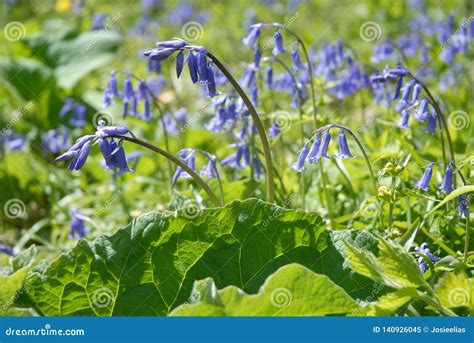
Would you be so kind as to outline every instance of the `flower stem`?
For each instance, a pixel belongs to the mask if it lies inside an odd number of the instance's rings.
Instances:
[[[308,71],[310,78],[311,97],[312,101],[313,113],[313,118],[315,127],[314,128],[318,127],[317,114],[317,109],[315,95],[315,91],[314,84],[312,67],[308,52],[305,44],[301,37],[291,30],[286,26],[284,26],[284,29],[296,39],[298,43],[301,47],[307,63],[308,65]]]
[[[271,203],[274,201],[274,191],[273,166],[271,152],[264,126],[255,108],[244,91],[229,71],[214,55],[207,51],[206,54],[226,77],[240,96],[245,104],[251,115],[260,137],[262,144],[265,160],[266,169],[267,201]]]
[[[294,74],[288,66],[280,59],[275,57],[274,60],[281,65],[290,76],[293,82],[297,92],[298,104],[300,123],[299,128],[300,126],[300,143],[303,147],[305,140],[305,136],[303,122],[303,107],[302,109],[303,101],[302,90],[298,87],[298,83],[296,78]],[[304,173],[300,173],[300,184],[302,200],[302,209],[305,210],[306,204],[306,191],[305,186]]]
[[[336,127],[346,131],[353,137],[362,153],[369,170],[371,177],[374,189],[375,194],[377,194],[378,189],[377,188],[377,184],[373,169],[369,159],[361,142],[351,129],[343,125],[334,123],[324,126],[317,130],[315,134],[319,134],[322,131],[331,129],[332,127]]]
[[[215,194],[210,188],[206,182],[193,170],[185,163],[175,156],[168,152],[158,147],[140,139],[126,136],[116,135],[112,135],[109,137],[114,137],[128,141],[144,147],[157,153],[163,156],[168,160],[174,163],[186,171],[200,186],[207,194],[216,207],[222,205]]]

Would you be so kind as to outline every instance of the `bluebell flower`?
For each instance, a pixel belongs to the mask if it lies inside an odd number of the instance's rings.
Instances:
[[[70,239],[77,239],[85,237],[89,232],[89,228],[85,225],[84,221],[85,217],[84,214],[80,211],[76,210],[72,210],[72,219],[70,223],[69,238]]]
[[[466,196],[466,194],[462,194],[456,199],[458,199],[458,203],[457,210],[461,215],[467,218],[468,216],[469,218],[469,204],[468,202],[470,198],[469,196]]]
[[[257,50],[255,52],[253,65],[252,65],[255,70],[261,69],[260,68],[260,62],[262,53],[260,48],[257,48]]]
[[[236,153],[232,154],[226,158],[222,160],[220,164],[223,166],[228,166],[232,168],[235,168],[240,169],[245,167],[249,165],[250,163],[250,152],[249,148],[245,145],[239,144],[238,146],[237,144],[237,149]]]
[[[328,150],[329,144],[331,140],[331,135],[329,131],[327,131],[323,136],[321,145],[316,156],[316,157],[318,160],[322,157],[324,157],[330,159],[330,157],[328,154]]]
[[[207,78],[207,84],[208,96],[210,97],[214,97],[218,95],[220,95],[219,94],[216,89],[216,83],[215,81],[213,69],[212,70],[211,64],[208,64],[207,69],[207,75],[206,80]]]
[[[429,105],[428,99],[424,98],[420,103],[420,104],[414,113],[414,117],[421,123],[423,124],[428,118],[430,115],[429,111],[428,110],[428,103]]]
[[[18,255],[16,251],[11,247],[7,245],[0,243],[0,252],[2,252],[13,257],[17,256]]]
[[[397,112],[400,112],[406,108],[410,103],[410,102],[409,98],[413,88],[415,82],[416,81],[412,80],[405,85],[402,95],[395,108]]]
[[[262,178],[266,175],[265,174],[257,156],[254,156],[253,159],[253,176],[258,179],[261,178]]]
[[[254,68],[250,65],[245,69],[241,79],[241,83],[243,87],[248,88],[252,86],[252,85],[256,83],[255,80],[255,72]]]
[[[189,51],[187,59],[188,68],[189,70],[191,79],[194,84],[198,82],[198,74],[197,63],[195,55],[192,51]]]
[[[272,50],[273,55],[277,55],[285,52],[286,51],[283,45],[283,37],[280,31],[278,31],[274,33],[275,46]]]
[[[267,69],[266,74],[265,82],[269,90],[273,88],[273,69],[271,65],[269,65]]]
[[[295,45],[295,47],[292,51],[292,59],[294,66],[298,69],[304,69],[304,66],[302,62],[301,61],[301,57],[300,57],[298,45]]]
[[[88,135],[81,137],[64,153],[55,159],[56,162],[59,162],[72,159],[68,167],[69,171],[81,169],[88,157],[92,143],[98,142],[102,154],[104,158],[107,169],[113,170],[115,174],[121,175],[125,172],[129,172],[132,171],[128,167],[121,141],[117,142],[114,138],[107,140],[110,136],[117,136],[124,135],[131,132],[124,126],[107,126],[102,122],[100,122],[94,135]]]
[[[319,134],[314,141],[312,145],[307,157],[308,161],[310,164],[314,164],[318,163],[319,159],[318,154],[320,147],[321,142],[321,138]]]
[[[281,130],[278,121],[273,121],[270,127],[269,132],[269,136],[270,138],[274,138],[280,134]]]
[[[149,90],[147,85],[145,81],[144,80],[140,80],[137,87],[138,91],[137,92],[137,96],[138,100],[143,100],[144,107],[143,119],[149,121],[147,120],[151,120],[152,116],[151,111],[151,106]]]
[[[207,72],[208,72],[207,68],[207,64],[206,55],[204,52],[201,51],[197,53],[197,69],[199,77],[200,82],[203,83],[207,82]]]
[[[441,187],[441,192],[449,194],[450,193],[453,191],[453,172],[452,161],[447,168],[445,172]]]
[[[129,77],[127,77],[124,82],[122,99],[123,101],[124,106],[123,117],[124,119],[126,117],[129,111],[129,103],[131,102],[136,103],[137,99],[136,100],[136,95],[134,91],[133,85]],[[132,109],[132,115],[136,114]]]
[[[252,29],[251,27],[249,34],[243,39],[243,43],[249,47],[249,48],[254,49],[258,38],[259,38],[260,33],[260,29],[257,27],[253,27]]]
[[[184,53],[182,50],[177,54],[176,61],[176,68],[177,78],[179,78],[182,72],[184,64]]]
[[[114,97],[120,97],[120,93],[119,93],[117,81],[116,74],[115,72],[112,72],[108,83],[106,88],[105,88],[102,106],[105,108],[109,107],[112,103]]]
[[[6,147],[7,152],[15,152],[13,151],[21,152],[25,150],[26,146],[26,137],[22,135],[16,133],[11,130],[7,130],[4,135],[4,140]],[[1,149],[1,145],[0,143],[0,147]]]
[[[148,59],[148,62],[147,67],[148,71],[153,72],[157,74],[161,73],[162,67],[161,62],[153,59]]]
[[[397,126],[403,129],[409,129],[409,120],[410,114],[408,110],[403,109],[402,111],[400,120],[397,122]]]
[[[427,133],[431,133],[433,136],[436,132],[437,124],[437,115],[436,111],[432,111],[431,114],[428,115],[427,121],[428,121],[426,126],[425,128],[425,132]]]
[[[66,98],[64,101],[62,108],[60,109],[59,116],[62,118],[68,113],[73,110],[74,106],[75,103],[73,99],[69,98]]]
[[[393,42],[389,40],[387,40],[375,45],[374,48],[373,55],[370,59],[372,63],[378,63],[389,60],[393,59],[395,56],[395,48]]]
[[[179,132],[176,119],[174,118],[172,114],[168,113],[165,113],[163,117],[163,121],[164,127],[167,133],[174,136],[177,136]]]
[[[415,250],[420,253],[423,254],[431,260],[431,262],[435,263],[439,261],[441,259],[440,258],[432,253],[428,247],[428,244],[425,242],[419,246],[415,247]],[[428,268],[426,263],[423,257],[421,256],[417,258],[417,261],[420,267],[421,272],[424,274],[427,270]]]
[[[97,13],[93,15],[92,19],[92,23],[90,29],[92,31],[102,30],[105,29],[105,23],[107,16],[106,14],[102,13]]]
[[[69,132],[66,128],[65,130],[51,129],[42,137],[41,142],[42,147],[44,148],[46,153],[51,153],[56,154],[62,151],[66,150],[69,145]]]
[[[207,164],[205,166],[200,172],[200,175],[210,178],[214,178],[218,176],[220,174],[219,173],[216,167],[217,165],[217,158],[213,155],[209,155],[209,160]]]
[[[86,112],[86,108],[84,105],[80,104],[75,104],[74,108],[73,109],[72,115],[69,121],[70,124],[75,127],[84,127],[86,123],[85,118]]]
[[[347,140],[345,134],[345,130],[342,130],[338,136],[338,143],[340,154],[336,157],[341,159],[348,158],[352,158],[354,157],[351,153],[348,146]]]
[[[292,164],[292,168],[297,171],[299,172],[303,172],[305,168],[304,166],[309,152],[308,149],[308,147],[309,143],[306,143],[300,153],[296,162]]]
[[[426,169],[423,175],[420,180],[418,180],[415,184],[415,188],[425,190],[423,191],[428,191],[429,189],[429,184],[432,177],[433,169],[433,163],[431,163]]]
[[[416,83],[413,88],[412,97],[410,102],[410,106],[411,105],[416,103],[421,92],[422,86],[418,83]]]
[[[195,150],[191,149],[183,149],[179,152],[181,160],[186,163],[187,166],[194,171],[195,171]],[[172,179],[172,183],[175,184],[180,177],[186,179],[191,177],[184,169],[179,166],[178,166]]]

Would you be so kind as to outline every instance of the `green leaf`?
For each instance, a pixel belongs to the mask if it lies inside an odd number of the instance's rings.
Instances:
[[[46,66],[34,60],[25,58],[8,59],[4,57],[0,57],[0,79],[7,89],[16,96],[18,96],[25,100],[35,100],[49,87],[54,84],[54,79],[52,70]]]
[[[18,291],[23,287],[26,276],[29,268],[27,267],[21,269],[10,275],[0,275],[0,283],[1,287],[0,298],[0,316],[9,309],[14,302]]]
[[[58,65],[55,69],[55,74],[60,86],[66,88],[73,88],[77,82],[92,71],[111,62],[115,57],[122,40],[118,32],[101,30],[102,31],[95,31],[85,32],[81,34],[75,39],[58,41],[49,47],[49,54],[57,59]]]
[[[410,301],[417,297],[417,292],[415,288],[403,288],[405,289],[400,289],[390,293],[384,295],[379,298],[375,306],[380,309],[389,313],[393,313]]]
[[[423,286],[428,286],[424,279],[416,262],[415,259],[398,244],[382,237],[378,237],[380,253],[378,257],[378,263],[384,275],[392,281],[399,288],[407,287],[411,288]]]
[[[32,264],[36,258],[37,250],[34,244],[27,249],[22,251],[19,255],[14,258],[12,262],[13,270],[17,271],[22,268],[26,267]]]
[[[435,294],[438,298],[443,306],[450,308],[465,307],[469,308],[471,312],[474,311],[474,278],[468,278],[464,272],[460,272],[458,273],[446,273],[436,286],[435,289]]]
[[[454,199],[463,194],[467,193],[474,192],[474,186],[463,186],[459,188],[458,188],[452,192],[439,203],[429,212],[425,215],[425,218],[429,216],[435,212],[437,210],[448,202]]]
[[[218,291],[212,279],[208,279],[203,282],[196,283],[192,294],[191,301],[200,301],[193,304],[184,304],[174,310],[170,315],[183,316],[210,316],[214,315],[225,316],[307,316],[311,315],[315,316],[341,314],[345,314],[358,309],[358,305],[343,289],[332,282],[327,276],[314,273],[307,268],[298,264],[290,264],[279,269],[267,279],[257,294],[247,294],[242,290],[234,286],[230,286]]]
[[[347,261],[349,265],[354,271],[371,279],[380,283],[383,279],[383,274],[378,264],[376,257],[372,253],[359,249],[348,243],[346,243]]]
[[[81,239],[71,251],[52,262],[45,272],[34,274],[29,280],[30,284],[26,296],[21,299],[23,306],[32,306],[42,315],[165,315],[188,299],[194,281],[212,277],[218,289],[233,285],[249,293],[255,293],[266,278],[280,267],[290,263],[300,263],[320,274],[324,274],[354,297],[366,297],[374,287],[372,281],[352,273],[344,264],[344,258],[334,245],[318,214],[294,210],[288,210],[254,199],[243,201],[235,201],[222,208],[206,209],[197,214],[180,211],[176,215],[157,213],[147,213],[136,219],[127,227],[110,236],[101,236],[91,243]]]

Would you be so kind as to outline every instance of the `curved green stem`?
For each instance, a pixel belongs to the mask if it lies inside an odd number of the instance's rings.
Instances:
[[[166,158],[168,160],[174,163],[180,167],[188,173],[200,186],[207,194],[216,207],[222,205],[215,194],[210,188],[206,182],[193,170],[185,163],[178,158],[172,154],[158,147],[140,139],[132,137],[117,135],[111,135],[111,137],[122,139],[136,144],[142,146],[159,154]]]
[[[308,52],[305,44],[301,37],[291,30],[288,27],[284,26],[284,29],[296,39],[298,43],[301,47],[308,66],[308,71],[310,78],[311,97],[312,101],[313,111],[314,128],[318,127],[317,114],[317,110],[315,94],[315,89],[314,84],[312,67]]]
[[[255,108],[244,91],[229,71],[214,55],[207,51],[206,54],[226,77],[240,96],[245,104],[251,115],[261,140],[265,159],[266,171],[267,197],[267,201],[272,203],[274,200],[274,190],[273,169],[273,165],[270,147],[264,126]]]
[[[316,135],[323,131],[328,130],[334,127],[339,128],[346,131],[353,137],[362,153],[365,161],[368,167],[371,177],[374,189],[375,195],[378,192],[376,179],[373,170],[371,163],[360,140],[358,138],[353,132],[352,130],[345,126],[340,124],[332,123],[323,127],[322,127],[316,131]]]

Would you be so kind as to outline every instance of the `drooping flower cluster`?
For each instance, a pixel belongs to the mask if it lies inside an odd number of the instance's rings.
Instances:
[[[103,104],[104,109],[112,104],[113,99],[117,97],[121,98],[124,106],[123,117],[124,118],[129,114],[135,117],[148,121],[152,119],[151,104],[151,94],[155,94],[152,89],[145,80],[139,80],[137,88],[135,92],[131,76],[129,75],[125,78],[122,90],[120,93],[117,80],[116,72],[112,72],[110,79],[104,93]],[[138,113],[138,106],[141,100],[143,103],[143,113]]]
[[[59,162],[71,159],[68,169],[71,171],[81,169],[85,163],[89,155],[91,146],[97,143],[105,161],[106,169],[113,171],[115,175],[122,175],[126,172],[133,172],[128,166],[124,150],[122,145],[123,141],[119,138],[111,137],[109,136],[121,136],[131,132],[124,126],[107,126],[102,122],[98,125],[96,133],[92,135],[87,135],[80,138],[63,154],[55,159],[56,162]]]
[[[66,98],[62,107],[59,113],[60,118],[64,118],[67,114],[71,113],[71,116],[69,120],[69,124],[75,127],[81,127],[85,126],[86,122],[85,120],[86,112],[87,111],[85,105],[75,101],[75,100],[70,98]]]
[[[387,67],[380,73],[374,73],[370,78],[374,89],[376,90],[378,86],[382,85],[382,91],[386,93],[385,85],[390,81],[396,81],[396,87],[393,95],[387,101],[389,105],[393,100],[398,100],[395,106],[395,110],[401,114],[401,117],[397,124],[400,128],[406,129],[410,129],[409,122],[411,113],[416,120],[422,124],[426,123],[425,132],[435,135],[437,126],[437,113],[431,105],[428,98],[424,97],[419,100],[423,86],[417,80],[413,79],[403,84],[403,77],[410,75],[407,69],[400,66],[392,69]]]
[[[307,65],[302,62],[300,54],[300,43],[296,42],[291,52],[291,56],[293,64],[291,71],[295,76],[295,80],[287,71],[273,77],[273,69],[274,59],[267,57],[263,60],[270,61],[265,73],[265,84],[267,88],[291,94],[293,97],[292,107],[297,107],[299,103],[300,97],[303,104],[306,99],[306,90],[304,86],[309,83],[310,79]],[[273,36],[274,42],[274,46],[272,50],[272,55],[277,56],[287,51],[283,43],[283,38],[282,31],[284,26],[277,23],[259,23],[250,26],[249,34],[243,40],[244,44],[255,51],[253,63],[247,66],[242,77],[242,85],[249,90],[252,102],[257,105],[258,100],[257,73],[261,68],[262,51],[260,38],[261,30],[265,28],[273,28],[276,30]],[[263,42],[264,49],[269,42]]]
[[[428,244],[425,242],[419,246],[415,247],[415,250],[419,253],[424,255],[427,257],[434,263],[439,262],[440,258],[432,253],[428,247]],[[424,273],[428,270],[427,264],[424,257],[420,255],[417,259],[418,264],[422,273]]]
[[[56,154],[67,149],[70,143],[69,142],[70,132],[66,129],[61,130],[59,129],[50,129],[46,134],[42,136],[41,144],[44,149],[45,154],[51,153]]]
[[[207,55],[207,51],[204,47],[189,45],[185,40],[179,39],[175,39],[168,41],[161,41],[156,43],[157,48],[145,52],[144,55],[148,57],[149,59],[160,62],[166,59],[177,52],[176,59],[176,73],[178,78],[181,76],[185,62],[185,56],[184,51],[188,49],[188,53],[186,59],[191,80],[195,84],[199,82],[204,85],[209,97],[213,97],[219,94],[216,89],[216,82],[214,70],[212,66],[212,61],[208,61]]]
[[[310,147],[311,140],[305,144],[300,153],[296,162],[292,166],[293,169],[299,172],[303,172],[305,169],[305,163],[316,164],[323,157],[329,159],[331,158],[328,152],[329,145],[331,141],[330,128],[327,128],[321,138],[322,131],[317,133]],[[345,133],[345,130],[341,130],[337,139],[339,149],[339,153],[334,157],[341,159],[356,157],[351,154],[349,149]]]
[[[8,130],[2,135],[0,135],[0,152],[4,152],[6,149],[6,152],[23,152],[26,148],[26,137],[23,135],[17,133],[12,130]]]
[[[443,180],[441,186],[441,192],[449,194],[453,191],[453,163],[451,162],[447,168],[445,172]],[[431,163],[426,169],[423,175],[420,180],[415,183],[415,188],[427,191],[429,190],[429,184],[432,178],[433,170],[434,163]]]
[[[256,178],[261,178],[264,176],[264,172],[260,162],[256,154],[252,158],[252,154],[250,149],[248,145],[244,143],[239,143],[235,145],[236,152],[228,156],[221,161],[221,166],[227,166],[234,169],[242,169],[246,167],[252,167],[253,171],[253,176]]]
[[[216,156],[202,150],[196,149],[191,149],[187,148],[179,151],[180,158],[191,170],[196,171],[196,153],[200,153],[208,160],[204,167],[199,171],[199,175],[211,178],[215,178],[219,176],[219,172],[217,168],[217,160]],[[187,171],[180,166],[178,166],[173,176],[172,181],[173,185],[177,182],[179,178],[188,179],[192,177]]]
[[[233,129],[244,116],[247,111],[240,97],[238,98],[232,95],[222,96],[214,99],[210,106],[215,110],[215,116],[204,126],[209,130],[213,132],[229,131],[229,130]]]
[[[90,231],[88,227],[85,224],[84,219],[87,219],[86,218],[83,212],[79,211],[80,210],[73,209],[72,212],[72,219],[70,223],[70,227],[68,239],[77,239],[85,237]]]
[[[341,100],[353,94],[362,88],[369,85],[368,75],[363,70],[358,62],[354,60],[350,53],[346,52],[341,41],[337,41],[330,44],[323,44],[318,54],[314,47],[311,52],[311,58],[315,67],[315,74],[323,78],[325,83],[335,84],[327,90],[331,95]]]
[[[107,16],[105,13],[97,13],[92,16],[92,21],[90,29],[90,31],[94,31],[103,30],[105,29]]]

